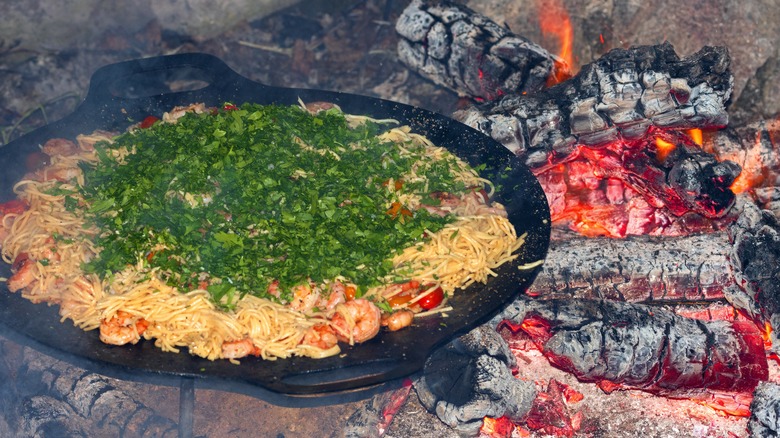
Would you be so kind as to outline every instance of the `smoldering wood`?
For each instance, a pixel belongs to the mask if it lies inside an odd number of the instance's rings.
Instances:
[[[411,381],[398,389],[381,393],[374,396],[370,399],[350,416],[342,430],[332,436],[332,438],[353,438],[382,436],[391,423],[394,416],[407,400],[410,394],[412,387]]]
[[[748,321],[705,321],[682,317],[660,307],[603,300],[536,300],[521,296],[490,322],[507,325],[515,332],[522,330],[527,333],[553,365],[573,374],[580,380],[586,382],[600,382],[607,381],[629,388],[638,389],[660,395],[689,398],[705,396],[708,392],[751,393],[759,382],[768,379],[768,368],[761,333],[753,323]]]
[[[694,144],[685,136],[673,134],[683,129],[723,127],[727,124],[726,102],[731,93],[733,79],[728,68],[730,57],[723,47],[707,47],[687,58],[679,59],[670,44],[612,50],[597,61],[585,66],[574,78],[531,95],[509,95],[492,102],[455,112],[455,118],[491,136],[521,158],[538,174],[579,157],[599,163],[601,176],[616,178],[679,216],[690,210],[711,218],[725,214],[734,199],[729,187],[740,172],[739,166],[729,161],[720,161]],[[673,144],[675,148],[667,155],[658,154],[656,143],[658,137]]]
[[[654,198],[641,197],[638,192],[617,178],[600,177],[600,162],[578,158],[568,162],[563,166],[557,166],[537,175],[539,181],[546,195],[553,223],[558,227],[566,227],[581,234],[591,236],[606,236],[621,238],[632,235],[678,236],[722,230],[733,220],[742,197],[736,197],[734,206],[720,217],[713,218],[690,212],[678,216]]]
[[[730,161],[719,161],[713,155],[702,150],[683,136],[664,134],[659,134],[659,138],[663,138],[673,145],[673,151],[660,154],[656,140],[641,141],[630,145],[620,142],[613,142],[603,147],[594,149],[584,148],[579,151],[581,157],[594,164],[600,177],[605,178],[614,178],[622,181],[657,207],[663,207],[678,217],[691,211],[712,218],[723,216],[733,204],[735,199],[734,193],[729,189],[741,170],[737,164]]]
[[[497,333],[493,326],[483,325],[437,350],[426,361],[421,377],[414,384],[421,403],[431,412],[435,412],[439,419],[463,435],[472,436],[477,435],[485,415],[496,418],[504,416],[518,423],[529,412],[536,394],[534,383],[513,378],[511,370],[517,363],[505,340]]]
[[[772,382],[761,382],[754,392],[753,399],[749,409],[751,413],[748,424],[748,429],[751,438],[760,438],[780,436],[780,385]]]
[[[726,231],[703,234],[673,237],[645,236],[630,236],[624,239],[601,237],[588,237],[558,230],[554,234],[545,263],[535,280],[526,293],[531,296],[547,299],[555,298],[604,299],[633,302],[678,302],[723,300],[725,290],[737,287],[729,259],[731,245]]]
[[[69,431],[68,436],[174,437],[178,435],[178,428],[176,423],[158,414],[152,409],[128,393],[112,383],[112,379],[65,364],[47,356],[36,354],[27,354],[24,380],[38,382],[41,387],[31,394],[23,396],[20,402],[24,409],[20,414],[20,430],[32,432],[29,436],[37,436],[46,431],[56,427],[60,432]]]
[[[723,47],[707,47],[681,60],[668,42],[660,45],[633,47],[629,49],[613,49],[598,60],[585,66],[571,79],[532,95],[508,95],[497,100],[456,112],[455,118],[491,136],[523,159],[533,168],[563,161],[575,153],[577,144],[595,148],[616,141],[630,141],[643,138],[652,128],[680,130],[694,128],[713,128],[727,126],[728,118],[725,106],[732,92],[733,78],[730,72],[728,51]]]
[[[751,191],[755,197],[756,201],[761,207],[761,208],[772,212],[775,216],[780,217],[780,185],[775,187],[761,187],[755,188]]]
[[[442,0],[414,0],[402,13],[396,23],[396,31],[401,36],[398,46],[398,58],[413,70],[433,81],[451,89],[462,95],[489,100],[508,93],[536,92],[544,87],[548,77],[566,69],[564,62],[538,45],[500,26],[488,18],[462,5]]]
[[[707,135],[704,147],[708,148],[720,160],[729,160],[738,164],[743,170],[743,176],[758,200],[764,204],[770,205],[777,200],[780,195],[775,194],[774,187],[780,187],[780,117],[770,120],[764,120],[740,127],[734,128],[730,127]],[[775,212],[780,210],[770,208]]]
[[[769,322],[775,329],[770,333],[772,343],[771,350],[777,354],[780,350],[780,339],[775,328],[780,327],[780,221],[771,211],[759,209],[756,205],[747,205],[740,217],[729,228],[729,235],[732,242],[729,259],[732,264],[736,283],[740,285],[741,292],[728,297],[732,304],[747,311],[761,322]]]
[[[760,178],[759,186],[773,186],[780,185],[780,157],[777,152],[780,147],[780,120],[772,120],[770,121],[762,121],[738,128],[729,128],[718,131],[708,137],[707,145],[719,159],[728,159],[737,163],[747,172]]]

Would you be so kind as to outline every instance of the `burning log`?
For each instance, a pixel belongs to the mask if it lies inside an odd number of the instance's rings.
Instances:
[[[770,211],[760,210],[756,205],[746,205],[744,212],[729,228],[729,236],[733,243],[733,247],[729,255],[737,283],[742,290],[728,296],[729,301],[737,307],[745,310],[762,323],[768,323],[775,329],[780,326],[780,221]],[[777,330],[771,332],[772,351],[777,353],[780,346],[780,341],[777,337]]]
[[[672,132],[693,128],[725,127],[728,119],[725,106],[731,94],[733,84],[728,53],[724,47],[707,47],[684,59],[679,58],[670,44],[614,49],[595,62],[587,65],[574,77],[555,86],[533,93],[517,88],[501,89],[501,93],[483,92],[515,74],[526,74],[526,64],[502,64],[500,68],[483,68],[484,59],[492,59],[496,42],[512,34],[486,18],[466,8],[438,2],[430,5],[416,0],[404,12],[397,22],[397,30],[402,37],[398,56],[411,67],[437,82],[453,87],[460,93],[478,98],[502,96],[488,103],[456,112],[455,118],[491,136],[523,159],[538,175],[563,162],[579,159],[598,164],[598,178],[614,178],[643,195],[654,208],[668,208],[676,217],[692,211],[711,218],[723,216],[735,199],[729,188],[741,169],[730,161],[720,162],[683,136]],[[524,51],[512,55],[530,62],[538,51]],[[434,60],[453,63],[445,68]]]
[[[630,235],[654,235],[673,236],[718,230],[734,219],[725,208],[732,203],[733,194],[729,191],[713,190],[712,195],[696,196],[697,187],[687,190],[681,187],[676,192],[666,185],[663,175],[657,174],[657,178],[644,186],[667,191],[661,195],[663,200],[654,193],[636,190],[619,178],[608,175],[610,170],[622,172],[611,159],[585,159],[581,157],[561,165],[553,167],[537,175],[546,195],[554,224],[566,226],[584,235],[622,237]],[[720,218],[708,218],[690,211],[688,206],[706,210],[708,206],[724,210]],[[699,178],[690,178],[693,185],[699,184]],[[688,197],[687,202],[680,199],[679,192]],[[622,154],[625,158],[631,154]],[[630,162],[627,167],[634,166]]]
[[[684,130],[694,128],[723,128],[729,119],[724,105],[731,95],[733,78],[729,70],[729,55],[724,47],[706,47],[686,58],[680,60],[670,43],[654,46],[640,46],[627,49],[614,49],[595,62],[584,66],[573,78],[533,95],[512,94],[495,101],[456,112],[455,118],[488,134],[526,161],[534,169],[571,159],[579,144],[594,149],[615,142],[628,143],[645,138],[653,128],[664,130]]]
[[[735,183],[734,190],[739,193],[757,187],[775,187],[780,186],[780,117],[772,120],[753,123],[743,127],[720,130],[707,135],[703,144],[704,148],[713,153],[720,161],[729,160],[735,162],[744,170]]]
[[[647,198],[656,207],[665,207],[678,216],[692,210],[709,218],[723,215],[733,203],[734,197],[729,187],[741,170],[734,162],[716,160],[713,155],[703,151],[683,135],[677,135],[673,131],[701,127],[722,127],[728,122],[724,104],[731,93],[732,77],[728,70],[728,56],[725,49],[708,47],[685,59],[679,59],[670,44],[613,50],[594,63],[587,65],[572,79],[533,95],[511,95],[494,102],[457,112],[455,118],[491,136],[523,159],[537,175],[559,164],[579,158],[598,165],[597,177],[618,179]]]
[[[516,365],[515,358],[507,344],[493,328],[483,325],[434,352],[427,360],[422,375],[415,384],[420,401],[426,409],[437,414],[440,419],[461,434],[474,436],[478,433],[485,417],[505,417],[515,422],[519,421],[530,411],[536,392],[534,383],[515,379],[510,370]]]
[[[637,389],[655,394],[678,398],[688,398],[712,403],[717,408],[733,414],[747,415],[747,399],[759,382],[768,379],[768,368],[761,333],[751,321],[703,321],[682,317],[664,309],[635,304],[596,300],[534,300],[520,298],[492,320],[518,332],[525,332],[554,366],[571,373],[583,382],[596,382],[606,391],[622,388]]]
[[[617,239],[601,237],[588,237],[557,231],[551,242],[546,261],[536,279],[526,293],[531,296],[545,298],[606,299],[633,302],[651,302],[712,301],[724,298],[724,291],[737,288],[729,257],[731,247],[726,231],[678,237],[632,236],[625,239]]]
[[[761,382],[754,392],[753,400],[750,406],[751,413],[748,426],[751,438],[762,438],[780,435],[780,385],[775,383]]]
[[[398,47],[399,58],[407,65],[422,75],[461,94],[484,100],[491,100],[507,93],[535,92],[543,88],[550,75],[560,75],[566,68],[564,62],[536,44],[520,36],[513,34],[489,19],[464,6],[444,1],[430,1],[414,0],[403,12],[396,24],[396,31],[401,37]]]
[[[740,128],[730,128],[712,133],[706,137],[703,147],[710,151],[720,160],[727,160],[734,161],[742,167],[743,171],[732,185],[732,190],[736,193],[746,192],[753,196],[758,204],[764,209],[772,211],[776,216],[780,216],[780,117],[772,120],[756,122]]]

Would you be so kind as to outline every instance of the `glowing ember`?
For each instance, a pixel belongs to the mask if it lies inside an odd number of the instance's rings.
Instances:
[[[667,141],[657,136],[656,141],[656,157],[658,161],[663,162],[667,157],[676,147],[674,144]]]
[[[583,416],[582,412],[572,413],[567,404],[568,400],[566,392],[570,387],[551,378],[545,391],[540,391],[535,400],[526,420],[527,426],[531,429],[546,434],[561,437],[569,437],[574,436],[576,432],[580,430],[582,425]]]
[[[743,193],[751,188],[760,186],[766,177],[766,170],[762,158],[760,154],[747,152],[744,157],[743,164],[743,170],[730,187],[735,194]],[[761,141],[760,134],[757,134],[755,140],[757,147],[752,150],[756,151],[760,151],[759,145]],[[730,159],[727,157],[718,157],[721,159]]]
[[[693,398],[692,400],[702,405],[713,409],[723,414],[741,417],[746,417],[750,416],[750,404],[753,399],[753,395],[746,393],[720,393],[715,392],[707,394],[705,399],[698,399]]]
[[[703,144],[703,134],[701,129],[691,129],[687,132],[691,139],[694,143],[700,146]]]
[[[485,417],[483,420],[483,424],[478,435],[481,437],[490,438],[509,438],[516,427],[508,418],[504,417],[497,418]]]
[[[560,65],[548,79],[547,84],[549,86],[559,83],[571,77],[570,70],[574,70],[573,47],[573,32],[570,18],[565,8],[560,0],[548,1],[544,1],[538,0],[537,4],[539,12],[540,29],[545,36],[549,36],[557,40],[560,48],[558,55],[568,69]]]
[[[762,336],[764,341],[764,345],[767,350],[770,350],[772,346],[772,340],[771,340],[773,329],[770,323],[767,321],[764,325],[764,330]]]

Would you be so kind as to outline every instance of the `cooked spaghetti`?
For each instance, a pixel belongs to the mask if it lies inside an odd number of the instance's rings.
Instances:
[[[209,109],[199,104],[167,112],[161,121],[149,118],[120,135],[104,132],[78,136],[75,143],[62,139],[50,140],[42,148],[51,161],[14,185],[19,199],[0,205],[0,243],[4,261],[13,265],[7,288],[33,301],[59,304],[61,316],[85,330],[99,329],[102,341],[120,346],[147,338],[164,351],[178,352],[184,346],[192,354],[210,359],[235,359],[251,355],[272,359],[294,356],[324,357],[339,353],[339,342],[353,344],[373,338],[383,325],[392,331],[409,325],[413,318],[447,310],[447,297],[475,282],[486,282],[499,266],[516,258],[524,237],[517,235],[502,206],[491,202],[492,185],[464,162],[406,127],[387,128],[392,122],[347,115],[331,105],[291,107],[226,104],[223,109]]]

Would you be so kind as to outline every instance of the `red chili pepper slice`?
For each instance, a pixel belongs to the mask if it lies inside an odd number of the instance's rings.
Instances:
[[[145,118],[140,122],[139,127],[143,129],[146,129],[154,125],[159,119],[160,118],[150,115]]]

